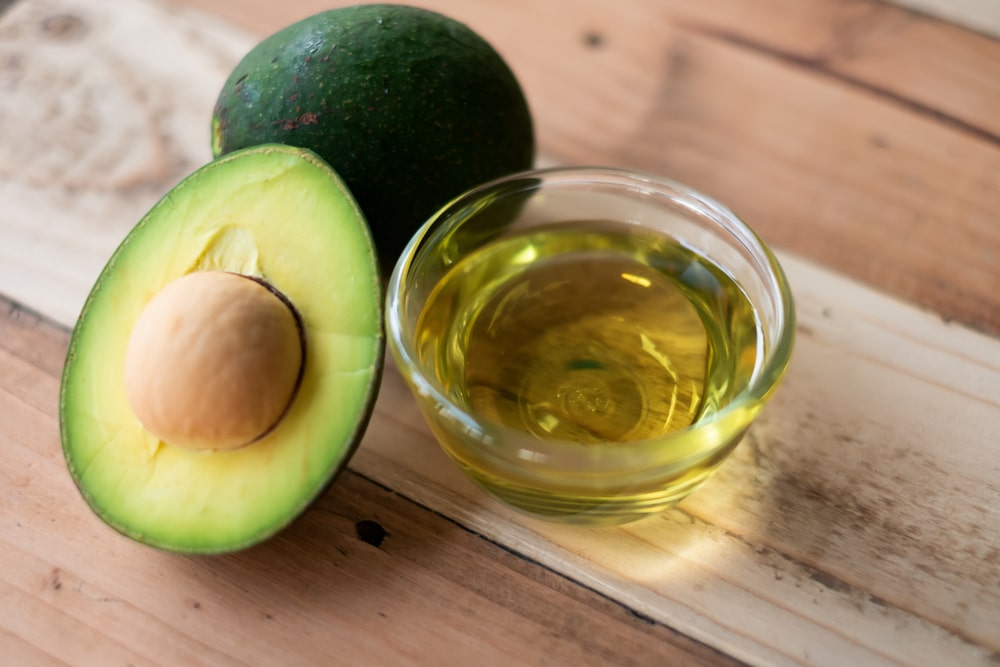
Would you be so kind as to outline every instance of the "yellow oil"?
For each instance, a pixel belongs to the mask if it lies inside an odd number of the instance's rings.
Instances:
[[[460,259],[433,290],[416,327],[420,364],[430,368],[452,401],[486,421],[548,440],[567,440],[604,448],[638,440],[652,440],[686,427],[720,409],[747,383],[759,352],[756,313],[741,289],[723,270],[673,239],[622,225],[595,221],[540,229],[494,241]],[[504,486],[503,475],[490,471],[487,457],[462,462],[485,486]],[[573,490],[581,503],[589,502],[585,486]],[[534,511],[546,513],[545,501],[535,500]],[[687,471],[675,481],[689,480],[700,471]],[[553,512],[561,499],[552,498]],[[714,468],[717,459],[703,463]]]

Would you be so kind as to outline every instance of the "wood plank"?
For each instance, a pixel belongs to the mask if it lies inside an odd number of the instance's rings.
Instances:
[[[1000,8],[994,0],[891,0],[892,2],[942,18],[946,20],[961,24],[971,29],[981,31],[1000,38]]]
[[[0,627],[0,644],[3,648],[5,659],[16,665],[30,665],[34,667],[64,667],[68,664],[58,660],[49,654],[41,650],[14,634]],[[0,2],[0,10],[4,6]]]
[[[812,70],[818,76],[841,78],[880,97],[995,140],[1000,134],[1000,122],[994,112],[1000,96],[1000,84],[992,74],[1000,65],[1000,41],[878,0],[847,2],[828,0],[801,2],[794,0],[714,0],[698,3],[669,0],[662,4],[673,22],[722,37],[746,47]]]
[[[506,54],[525,84],[537,118],[541,148],[556,162],[598,162],[638,167],[673,176],[730,204],[773,243],[982,331],[1000,333],[1000,292],[994,289],[1000,230],[991,220],[1000,200],[1000,115],[1000,43],[881,3],[781,0],[627,3],[579,2],[570,16],[526,0],[467,2],[437,0],[429,5],[473,21]],[[41,0],[8,13],[0,31],[0,61],[13,93],[0,100],[0,118],[12,138],[0,147],[0,230],[0,290],[64,322],[72,320],[90,282],[120,237],[167,188],[207,158],[207,118],[221,79],[254,39],[198,14],[170,11],[146,40],[149,6],[126,3],[121,11],[73,5],[72,12]],[[203,5],[263,34],[320,7],[315,0],[282,4],[209,0]],[[30,130],[31,118],[17,111],[32,100],[52,98],[55,85],[62,100],[44,136]],[[32,60],[18,59],[48,14],[77,17],[49,39],[31,41]],[[66,60],[69,48],[90,49],[94,58]],[[186,53],[165,70],[159,53]],[[58,150],[38,143],[60,136]]]
[[[238,54],[246,48],[247,36],[208,16],[196,16],[139,3],[119,2],[97,3],[39,0],[19,3],[0,18],[0,125],[3,129],[0,162],[0,291],[62,322],[73,322],[89,288],[78,277],[93,282],[112,250],[143,213],[179,179],[210,159],[209,120],[214,97]]]
[[[482,664],[503,659],[504,664],[534,664],[541,653],[554,663],[590,665],[732,665],[734,661],[538,564],[525,559],[355,473],[346,472],[310,512],[277,539],[237,555],[213,558],[187,558],[147,549],[114,533],[89,512],[70,480],[60,455],[56,409],[59,377],[52,353],[37,358],[34,349],[66,348],[67,332],[0,298],[0,368],[0,402],[0,507],[0,651],[25,658],[18,666],[59,662],[77,665],[135,664],[194,665],[376,663],[385,664]]]

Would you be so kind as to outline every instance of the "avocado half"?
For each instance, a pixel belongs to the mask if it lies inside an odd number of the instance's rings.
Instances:
[[[106,523],[129,537],[159,548],[187,553],[218,553],[239,550],[272,536],[303,512],[325,489],[356,448],[368,422],[381,377],[384,347],[379,266],[370,232],[351,193],[330,166],[309,150],[277,145],[264,145],[232,153],[195,171],[158,202],[120,244],[95,283],[72,334],[62,380],[60,400],[61,437],[68,469],[87,503]],[[295,355],[294,391],[278,420],[249,442],[229,449],[188,449],[163,440],[142,425],[126,387],[126,357],[138,324],[151,318],[143,313],[165,288],[202,272],[246,277],[246,292],[263,303],[276,296],[294,319],[302,355]],[[237,396],[252,396],[268,388],[275,371],[258,371],[256,387],[228,376],[231,361],[257,346],[261,327],[227,314],[228,295],[213,300],[192,291],[171,304],[170,324],[151,324],[164,330],[138,353],[151,362],[133,373],[141,389],[155,390],[171,368],[157,365],[156,354],[185,354],[167,348],[205,345],[210,357],[195,362],[202,407],[223,409],[214,394],[237,382]],[[208,334],[173,332],[199,304]],[[214,338],[228,341],[216,349]]]
[[[384,270],[387,274],[416,230],[438,209],[469,188],[507,174],[531,168],[535,150],[533,124],[526,98],[511,68],[491,45],[466,25],[427,9],[393,4],[367,4],[327,10],[293,23],[258,43],[235,67],[220,91],[212,116],[212,151],[216,156],[259,143],[281,143],[313,149],[339,173],[362,207],[375,239]]]

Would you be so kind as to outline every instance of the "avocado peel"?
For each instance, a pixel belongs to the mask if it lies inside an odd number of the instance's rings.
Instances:
[[[535,146],[534,129],[526,98],[510,67],[492,46],[466,25],[434,12],[404,5],[372,4],[327,10],[293,23],[261,41],[236,65],[220,92],[211,117],[212,151],[216,156],[259,143],[282,143],[309,148],[326,160],[343,178],[364,211],[373,233],[384,272],[388,272],[417,228],[449,200],[475,185],[533,166]]]

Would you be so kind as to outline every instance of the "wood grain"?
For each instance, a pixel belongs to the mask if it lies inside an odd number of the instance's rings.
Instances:
[[[153,203],[186,174],[210,159],[208,120],[215,95],[238,53],[247,47],[246,35],[211,17],[141,3],[117,2],[83,4],[70,1],[35,0],[18,4],[0,18],[0,120],[3,136],[0,146],[0,291],[63,323],[74,321],[87,292],[115,246]]]
[[[965,26],[971,29],[988,33],[995,37],[1000,37],[1000,7],[992,0],[951,0],[946,2],[942,0],[891,0],[894,2]]]
[[[348,471],[297,524],[267,544],[236,555],[216,558],[185,558],[146,549],[116,534],[91,515],[73,487],[61,458],[55,405],[67,332],[0,298],[0,414],[0,452],[4,461],[0,474],[0,650],[4,664],[144,665],[355,664],[536,664],[538,654],[560,664],[626,665],[661,664],[726,665],[735,663],[719,653],[516,554],[358,474]]]

